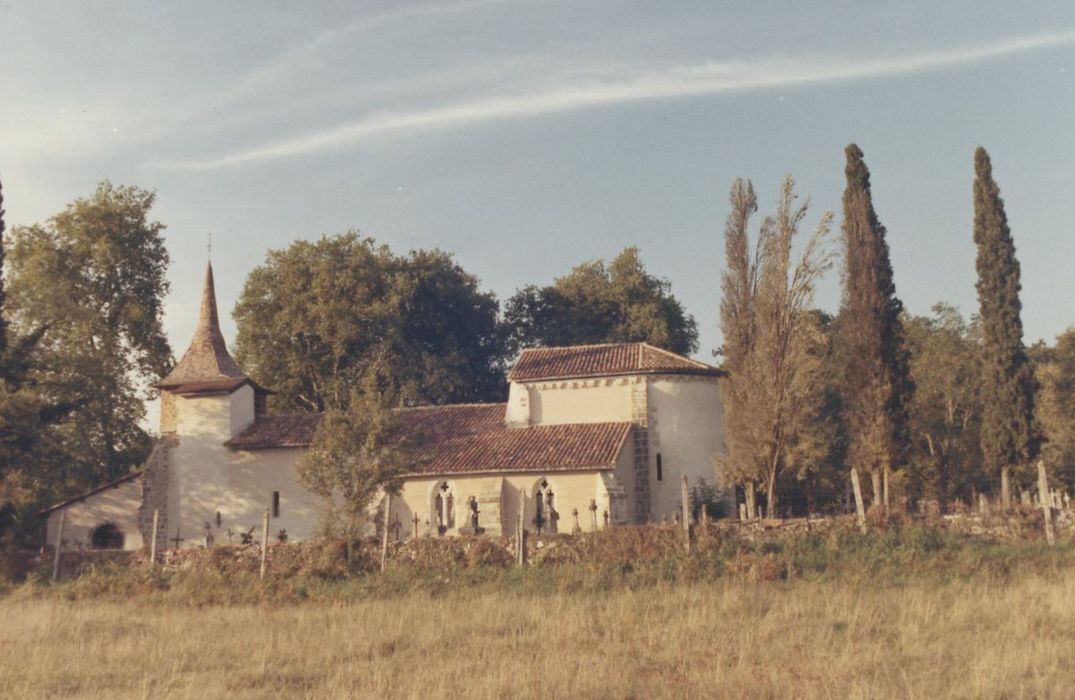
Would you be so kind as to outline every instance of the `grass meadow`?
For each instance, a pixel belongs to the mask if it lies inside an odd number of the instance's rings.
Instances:
[[[32,579],[0,593],[0,697],[183,698],[337,697],[618,698],[792,697],[797,698],[1059,698],[1075,696],[1075,548],[1068,542],[1050,550],[1036,542],[997,542],[907,530],[862,538],[853,533],[717,543],[688,555],[665,552],[625,568],[617,555],[607,562],[536,564],[524,570],[492,564],[422,567],[398,564],[386,574],[296,573],[261,583],[252,572],[204,568],[157,572],[93,570],[56,585]]]

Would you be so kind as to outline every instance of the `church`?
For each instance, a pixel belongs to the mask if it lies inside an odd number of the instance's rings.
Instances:
[[[445,405],[399,409],[404,428],[422,437],[415,458],[420,467],[406,477],[401,493],[390,497],[390,535],[396,539],[478,533],[493,536],[511,534],[520,515],[529,531],[568,533],[675,518],[681,512],[681,483],[716,485],[714,461],[723,452],[721,384],[722,370],[641,342],[525,349],[508,374],[509,388],[507,403]],[[301,485],[295,467],[307,451],[320,422],[320,413],[270,415],[266,409],[268,391],[245,374],[230,355],[219,327],[212,268],[207,267],[198,323],[190,346],[173,370],[156,385],[161,397],[160,438],[143,469],[44,511],[50,545],[61,536],[65,547],[138,549],[148,544],[156,513],[159,548],[241,543],[261,529],[264,513],[269,510],[271,538],[298,542],[315,536],[324,516],[324,502]]]

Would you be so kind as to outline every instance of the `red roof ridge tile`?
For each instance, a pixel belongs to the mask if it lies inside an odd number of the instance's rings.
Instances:
[[[629,343],[613,343],[552,347],[528,348],[521,353],[509,375],[510,381],[535,381],[633,375],[638,374],[697,374],[722,376],[726,373],[721,369],[645,342],[637,341]]]

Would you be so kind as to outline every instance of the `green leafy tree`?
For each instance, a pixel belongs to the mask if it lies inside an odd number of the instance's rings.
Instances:
[[[403,430],[397,409],[400,403],[392,381],[385,381],[379,370],[373,369],[354,391],[346,409],[333,409],[325,412],[308,454],[296,465],[301,483],[325,502],[323,526],[327,534],[351,539],[360,535],[368,521],[374,499],[381,493],[397,494],[401,488],[403,475],[415,468],[413,453],[417,438]]]
[[[505,323],[511,335],[510,341],[513,351],[530,347],[643,341],[674,352],[687,355],[698,350],[698,337],[696,322],[672,294],[669,282],[649,274],[643,265],[638,247],[628,247],[607,265],[601,260],[586,262],[546,287],[528,286],[518,291],[506,304]]]
[[[1075,404],[1075,327],[1071,327],[1058,336],[1054,345],[1049,347],[1040,342],[1031,348],[1029,354],[1034,366],[1034,373],[1038,391],[1035,400],[1035,417],[1037,425],[1044,438],[1044,443],[1041,448],[1041,458],[1045,460],[1049,473],[1070,489],[1075,487],[1075,413],[1072,409]]]
[[[787,460],[789,470],[796,479],[784,482],[778,499],[805,515],[821,512],[839,512],[847,478],[845,463],[847,440],[846,425],[843,420],[842,367],[836,352],[836,323],[832,315],[814,309],[803,316],[799,340],[802,345],[802,364],[793,393],[798,403],[794,416],[796,422],[791,426]]]
[[[845,257],[844,294],[841,312],[841,354],[847,363],[845,396],[849,434],[849,458],[853,468],[860,468],[872,474],[873,503],[888,505],[889,473],[904,464],[908,440],[908,412],[914,389],[900,316],[904,307],[896,295],[885,230],[873,209],[869,172],[863,160],[863,153],[856,144],[846,147],[846,186],[843,197]]]
[[[0,400],[6,430],[0,430],[0,460],[6,462],[6,481],[38,506],[128,473],[148,456],[151,439],[139,426],[149,385],[173,360],[162,326],[162,302],[168,286],[165,276],[168,258],[161,233],[164,226],[147,218],[155,195],[134,187],[115,187],[104,181],[90,198],[77,200],[43,225],[16,227],[12,230],[6,303],[8,317],[7,400]]]
[[[1020,299],[1020,269],[998,186],[993,178],[990,157],[983,147],[975,151],[974,212],[974,241],[977,247],[977,288],[983,344],[982,380],[983,410],[980,439],[984,465],[990,473],[1001,475],[1001,500],[1006,507],[1011,503],[1011,471],[1029,463],[1036,451],[1032,425],[1034,380],[1023,342]]]
[[[981,418],[980,375],[980,348],[973,329],[964,320],[956,308],[946,304],[935,304],[932,316],[908,318],[906,326],[908,345],[911,352],[911,371],[916,388],[910,412],[913,460],[919,467],[918,479],[924,495],[936,497],[941,514],[947,513],[951,498],[970,499],[973,491],[983,487],[978,437]]]
[[[402,257],[370,239],[350,232],[313,241],[297,241],[284,250],[269,251],[267,262],[251,271],[235,309],[238,331],[236,359],[258,382],[278,392],[273,398],[276,409],[314,411],[346,409],[354,392],[377,357],[400,394],[413,403],[445,403],[498,399],[504,391],[504,353],[495,295],[479,290],[478,280],[455,263],[449,254],[438,251],[416,251]]]

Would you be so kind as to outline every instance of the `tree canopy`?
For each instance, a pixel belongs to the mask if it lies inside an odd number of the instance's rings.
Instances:
[[[946,512],[950,499],[958,497],[969,501],[974,491],[983,487],[978,436],[981,417],[980,374],[980,348],[974,327],[966,323],[958,310],[948,304],[935,304],[931,316],[909,317],[906,324],[908,345],[911,351],[911,369],[916,388],[910,411],[911,442],[910,448],[918,468],[916,494],[936,498],[942,514]]]
[[[354,231],[313,241],[297,241],[285,249],[270,251],[265,263],[251,271],[234,311],[238,329],[236,359],[258,382],[278,392],[272,399],[278,409],[313,411],[346,409],[363,376],[376,362],[406,402],[413,403],[446,403],[497,399],[504,393],[504,354],[495,295],[481,290],[477,278],[463,270],[447,252],[418,250],[402,256]]]
[[[313,493],[321,497],[325,503],[324,524],[326,532],[339,536],[354,537],[361,533],[374,499],[379,492],[395,493],[399,491],[402,476],[417,466],[411,457],[416,438],[402,430],[397,410],[400,402],[392,381],[381,374],[376,363],[353,390],[347,409],[334,409],[325,412],[309,451],[296,467],[300,482]]]
[[[567,275],[544,287],[531,285],[518,290],[506,304],[505,319],[513,352],[530,347],[643,341],[680,354],[689,355],[698,349],[697,323],[673,294],[669,282],[646,272],[637,247],[628,247],[607,265],[600,259],[578,265]]]
[[[103,181],[91,197],[78,199],[45,223],[13,228],[7,258],[9,273],[5,310],[9,321],[6,390],[0,404],[6,423],[0,451],[6,483],[20,483],[21,493],[40,506],[47,499],[63,497],[117,477],[140,465],[150,450],[150,437],[137,425],[144,414],[143,401],[149,394],[148,385],[172,363],[172,355],[162,327],[162,300],[168,288],[165,274],[169,258],[162,238],[163,225],[148,218],[155,194],[135,187],[117,187]]]

